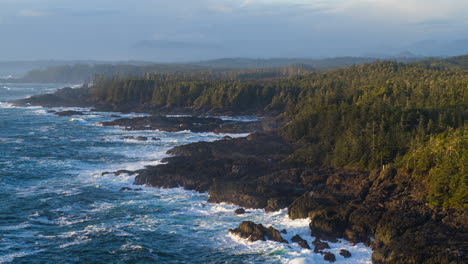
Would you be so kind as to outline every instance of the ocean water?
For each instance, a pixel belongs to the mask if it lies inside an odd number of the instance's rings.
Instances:
[[[158,164],[167,150],[175,146],[201,140],[212,141],[226,136],[209,133],[142,131],[124,131],[119,128],[100,127],[95,123],[113,119],[114,113],[86,112],[86,116],[58,117],[46,111],[64,109],[36,107],[14,107],[6,101],[42,93],[51,92],[65,85],[13,84],[0,84],[0,263],[325,263],[323,256],[301,248],[295,244],[283,244],[269,241],[251,243],[228,234],[228,229],[237,227],[245,219],[288,230],[287,240],[298,233],[310,243],[313,239],[308,228],[308,220],[288,220],[286,210],[267,214],[261,210],[250,210],[248,214],[237,216],[232,212],[238,207],[226,204],[207,204],[208,194],[176,189],[160,189],[144,187],[142,191],[119,191],[123,187],[139,188],[132,185],[134,177],[128,175],[116,176],[109,174],[101,176],[102,172],[123,169],[138,169],[150,164]],[[363,245],[352,245],[344,241],[330,244],[337,258],[337,263],[370,263],[371,250]],[[149,141],[121,140],[127,135],[157,137],[162,141]],[[352,253],[352,258],[346,259],[337,254],[342,247]],[[138,116],[142,114],[119,114],[127,117]]]

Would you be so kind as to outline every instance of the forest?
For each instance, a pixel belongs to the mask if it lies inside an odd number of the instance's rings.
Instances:
[[[360,64],[375,62],[378,58],[354,57],[336,57],[338,58],[316,59],[290,59],[286,58],[260,59],[237,58],[223,59],[196,62],[178,63],[157,63],[133,61],[123,62],[81,61],[49,61],[0,63],[0,76],[11,74],[22,77],[5,79],[4,82],[24,82],[47,83],[78,83],[86,81],[91,81],[96,75],[103,76],[125,76],[142,77],[146,72],[159,73],[187,73],[212,71],[217,72],[242,71],[249,70],[258,70],[276,72],[277,69],[292,67],[300,65],[309,70],[320,71],[345,67]],[[417,60],[414,58],[394,58],[395,61],[406,62],[412,62]],[[26,71],[27,67],[32,67],[32,70]],[[4,69],[6,73],[1,73]]]
[[[226,73],[185,73],[173,74],[149,73],[139,78],[98,76],[92,89],[93,96],[102,102],[146,104],[161,107],[188,107],[195,109],[270,113],[285,121],[279,133],[302,146],[297,151],[284,160],[284,164],[342,167],[370,170],[387,166],[393,166],[407,170],[409,174],[418,179],[429,190],[428,203],[447,207],[464,208],[468,206],[467,175],[468,139],[465,132],[468,106],[468,71],[460,67],[443,67],[421,63],[406,64],[386,61],[352,66],[347,68],[322,72],[309,72],[302,67],[284,68],[273,76],[266,70],[248,70]],[[446,64],[443,60],[439,65]]]

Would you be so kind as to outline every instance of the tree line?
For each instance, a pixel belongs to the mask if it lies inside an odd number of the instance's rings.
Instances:
[[[394,62],[376,62],[368,64],[323,72],[307,72],[299,67],[287,74],[271,76],[265,71],[232,73],[228,75],[210,73],[152,74],[137,78],[119,77],[98,77],[92,89],[94,97],[105,103],[126,103],[145,104],[164,107],[191,107],[195,109],[212,109],[230,111],[269,111],[290,121],[279,129],[284,136],[298,143],[301,147],[286,159],[283,163],[310,166],[322,165],[337,167],[349,167],[370,170],[387,166],[395,166],[406,169],[410,175],[419,179],[429,191],[428,202],[439,205],[453,207],[467,207],[466,173],[467,147],[467,138],[465,133],[468,102],[468,71],[458,68],[444,68],[421,64],[406,64]]]

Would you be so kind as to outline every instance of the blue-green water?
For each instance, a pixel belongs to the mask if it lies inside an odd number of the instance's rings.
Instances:
[[[289,263],[324,263],[322,256],[292,244],[288,245],[272,242],[247,243],[243,240],[229,235],[227,229],[235,227],[244,220],[251,220],[290,231],[284,237],[288,239],[297,233],[311,242],[307,220],[292,221],[287,218],[285,210],[269,215],[258,209],[242,216],[234,215],[235,206],[223,204],[203,206],[209,195],[175,189],[157,189],[144,187],[142,191],[120,191],[121,187],[132,186],[133,176],[125,175],[117,177],[111,174],[101,176],[102,172],[123,169],[137,169],[149,164],[157,164],[167,150],[174,146],[202,140],[211,141],[225,136],[208,133],[141,131],[124,131],[119,128],[109,128],[97,126],[97,122],[114,119],[114,113],[86,112],[86,116],[68,117],[59,117],[40,107],[12,107],[7,101],[45,92],[51,92],[64,85],[10,84],[0,84],[0,263]],[[354,255],[346,260],[337,254],[337,263],[369,263],[371,250],[361,245],[353,246],[344,242],[331,245],[334,253],[345,247]],[[141,142],[120,139],[126,135],[157,137],[162,140]],[[124,116],[137,116],[137,114],[120,114]]]

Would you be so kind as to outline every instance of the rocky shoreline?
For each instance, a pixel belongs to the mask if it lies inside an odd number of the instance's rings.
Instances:
[[[468,263],[468,218],[466,211],[433,207],[425,203],[425,191],[421,184],[408,175],[404,169],[386,167],[369,172],[342,168],[316,167],[311,168],[285,162],[286,157],[299,147],[281,136],[275,128],[279,126],[277,120],[267,119],[261,122],[226,122],[218,118],[180,117],[153,116],[130,119],[119,119],[101,124],[107,126],[121,126],[131,130],[151,130],[174,131],[189,130],[193,132],[252,133],[244,138],[226,138],[213,142],[199,142],[176,147],[166,152],[171,156],[162,160],[163,164],[135,171],[135,184],[163,188],[183,187],[189,190],[209,193],[209,202],[216,203],[225,202],[248,208],[257,208],[274,211],[287,207],[290,219],[310,218],[311,235],[317,239],[310,243],[317,253],[324,253],[324,259],[333,262],[336,258],[325,252],[326,246],[323,241],[333,241],[342,238],[354,243],[363,243],[373,248],[372,263]],[[93,106],[99,109],[107,109],[102,106],[98,107],[78,91],[60,90],[56,94],[33,97],[18,102],[51,106]],[[254,223],[243,223],[231,232],[250,239],[270,239],[282,242],[280,232]],[[81,99],[73,103],[68,99],[69,93],[78,93],[74,96]],[[296,242],[308,247],[310,240],[296,238]],[[111,110],[116,108],[108,105]]]
[[[251,133],[263,130],[262,123],[254,121],[249,122],[233,121],[225,121],[220,118],[210,117],[184,116],[171,116],[153,115],[147,117],[127,118],[123,118],[112,121],[99,123],[99,125],[106,126],[117,126],[124,127],[125,130],[157,130],[169,132],[177,132],[186,130],[197,133],[203,132],[226,133]]]
[[[172,188],[181,186],[186,189],[210,193],[208,202],[215,203],[225,202],[248,208],[258,208],[273,211],[288,207],[288,214],[291,219],[310,218],[311,235],[319,241],[335,241],[342,238],[354,243],[363,243],[373,249],[372,263],[462,263],[466,257],[465,249],[467,244],[466,235],[467,219],[465,213],[454,210],[443,210],[426,206],[417,182],[411,182],[404,171],[393,168],[386,168],[370,172],[353,170],[320,167],[308,168],[282,164],[282,160],[295,148],[292,144],[273,132],[251,134],[244,138],[227,138],[213,142],[199,142],[176,147],[168,151],[171,156],[162,160],[164,164],[152,166],[136,171],[135,184],[161,188]],[[261,228],[249,228],[241,232],[242,224],[233,233],[245,237],[269,237],[269,235],[261,236],[257,234]],[[325,259],[335,259],[328,254],[311,243],[316,251],[323,254]],[[305,246],[308,241],[302,239],[297,241]],[[275,238],[270,240],[279,241]]]

